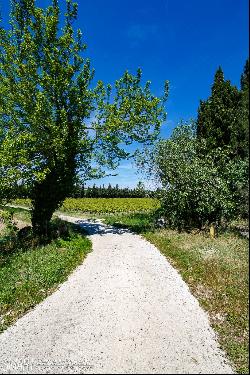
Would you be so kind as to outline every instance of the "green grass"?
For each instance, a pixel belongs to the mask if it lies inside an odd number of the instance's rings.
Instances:
[[[9,207],[5,206],[0,206],[0,209],[4,209],[5,210],[13,213],[14,217],[15,220],[19,220],[24,222],[28,224],[30,224],[31,220],[30,219],[30,212],[28,210],[20,208]]]
[[[17,198],[19,199],[12,200],[11,203],[11,204],[25,207],[31,207],[31,201],[30,199],[26,199],[22,198],[21,199]]]
[[[227,231],[221,232],[217,238],[211,240],[207,233],[198,232],[194,233],[179,232],[168,229],[154,229],[151,216],[137,214],[133,215],[113,216],[105,219],[106,223],[121,227],[127,227],[142,235],[162,252],[174,267],[178,269],[184,279],[205,310],[209,313],[211,324],[218,334],[221,345],[234,365],[238,373],[249,373],[248,364],[248,282],[249,278],[248,267],[248,241],[233,232]]]
[[[70,273],[80,264],[91,249],[91,243],[83,234],[71,229],[70,234],[67,239],[57,239],[48,245],[35,248],[20,248],[13,252],[0,253],[0,331],[2,331],[15,322],[21,316],[55,290],[59,284],[65,281]]]

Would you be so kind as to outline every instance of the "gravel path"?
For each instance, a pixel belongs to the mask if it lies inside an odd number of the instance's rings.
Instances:
[[[155,247],[139,236],[124,230],[120,230],[105,226],[98,221],[78,220],[88,231],[93,244],[93,251],[58,290],[20,319],[0,336],[0,373],[30,373],[39,374],[48,373],[55,374],[59,373],[126,374],[232,374],[233,370],[225,359],[217,344],[215,335],[210,327],[206,313],[202,310],[177,272],[160,253]],[[77,221],[72,218],[66,218],[71,221]]]

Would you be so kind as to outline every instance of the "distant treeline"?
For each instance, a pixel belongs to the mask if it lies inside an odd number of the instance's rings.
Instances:
[[[153,197],[151,198],[157,197],[158,190],[154,191],[146,189],[145,188],[143,183],[139,182],[135,188],[126,188],[120,187],[117,183],[114,187],[110,184],[107,186],[101,185],[103,186],[97,186],[95,183],[91,186],[87,186],[83,184],[79,184],[75,185],[73,190],[71,194],[69,194],[68,198],[140,198]],[[29,190],[23,185],[21,185],[17,188],[19,192],[18,194],[18,198],[30,198]]]
[[[138,183],[138,185],[134,189],[128,188],[122,188],[117,184],[113,187],[110,183],[106,188],[104,185],[100,186],[95,185],[91,186],[87,186],[81,185],[76,186],[69,197],[78,198],[85,198],[83,197],[90,198],[138,198],[151,197],[155,197],[157,193],[156,191],[151,191],[146,189],[142,183]]]

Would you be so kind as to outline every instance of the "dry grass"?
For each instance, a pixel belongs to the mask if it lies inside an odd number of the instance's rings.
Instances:
[[[248,373],[248,281],[249,277],[248,270],[248,241],[232,233],[225,233],[221,235],[213,240],[204,234],[180,233],[168,230],[162,230],[145,234],[146,238],[157,246],[161,251],[180,272],[201,304],[209,313],[212,326],[218,332],[221,345],[228,354],[236,369],[240,373]]]

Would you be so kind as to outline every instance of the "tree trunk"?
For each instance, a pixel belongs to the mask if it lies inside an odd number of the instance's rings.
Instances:
[[[53,178],[53,174],[51,171],[41,183],[37,183],[34,188],[32,192],[32,206],[31,218],[34,236],[35,235],[42,238],[48,238],[49,234],[49,223],[55,210],[56,210],[61,202],[62,197],[61,194],[56,194],[58,189],[57,182],[55,178]]]
[[[64,200],[72,189],[73,183],[74,169],[73,171],[66,168],[65,165],[57,166],[57,167],[50,171],[42,182],[36,183],[31,193],[32,205],[33,206],[31,214],[31,218],[33,230],[34,235],[43,238],[49,238],[49,224],[53,214],[60,205]]]
[[[46,198],[42,201],[39,199],[34,201],[33,206],[31,217],[32,224],[33,230],[34,235],[35,235],[41,238],[48,238],[49,236],[49,224],[52,217],[54,210],[54,206],[53,208],[48,204],[45,205]]]

